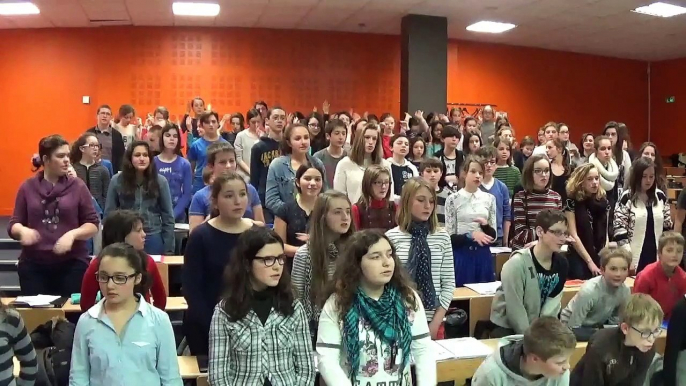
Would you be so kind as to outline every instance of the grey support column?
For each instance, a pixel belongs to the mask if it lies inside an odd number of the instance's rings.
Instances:
[[[402,18],[401,26],[401,115],[408,111],[411,115],[417,110],[422,110],[426,113],[433,111],[441,113],[445,112],[447,101],[447,59],[448,43],[447,18],[421,15],[408,15]]]

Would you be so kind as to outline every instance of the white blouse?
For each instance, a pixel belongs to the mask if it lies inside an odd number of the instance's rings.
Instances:
[[[337,163],[333,181],[333,189],[347,194],[351,204],[356,204],[359,200],[361,196],[361,186],[364,173],[366,167],[361,166],[352,161],[347,155]],[[383,158],[380,165],[386,168],[391,176],[390,192],[394,192],[394,186],[392,176],[391,163]]]
[[[471,234],[473,231],[481,230],[480,225],[475,219],[480,218],[486,219],[490,227],[497,231],[496,206],[495,196],[492,195],[479,189],[474,193],[469,193],[464,188],[450,195],[446,201],[445,206],[445,213],[446,231],[451,235]]]

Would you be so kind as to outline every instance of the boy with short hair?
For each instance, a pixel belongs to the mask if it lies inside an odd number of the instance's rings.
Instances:
[[[497,151],[495,147],[491,146],[484,146],[476,153],[485,160],[485,168],[482,181],[480,187],[482,191],[489,193],[495,197],[496,201],[497,233],[498,237],[493,244],[495,246],[507,246],[512,217],[512,213],[510,203],[510,195],[507,186],[501,181],[493,177],[497,167],[496,163],[497,155]]]
[[[653,360],[655,353],[654,344],[661,332],[660,326],[663,318],[663,313],[658,303],[647,294],[632,294],[622,313],[621,326],[600,330],[593,335],[588,344],[584,355],[577,364],[571,374],[570,386],[610,386],[619,385],[636,386],[643,385],[649,368]]]
[[[543,316],[535,320],[528,326],[523,335],[510,336],[502,340],[498,349],[488,356],[476,371],[472,379],[472,386],[522,386],[526,385],[537,386],[565,386],[569,385],[570,371],[569,359],[576,346],[576,340],[573,333],[554,316]]]
[[[436,192],[437,198],[435,209],[439,226],[441,227],[445,227],[445,203],[448,197],[453,192],[447,186],[442,187],[438,186],[442,175],[443,165],[440,160],[434,157],[430,157],[425,159],[420,163],[419,174]]]
[[[619,324],[619,311],[629,298],[632,291],[626,286],[625,281],[628,275],[632,257],[630,252],[622,248],[611,248],[605,247],[600,252],[600,262],[602,274],[586,281],[561,314],[561,321],[573,329],[582,327],[601,328],[606,324],[613,325]]]
[[[329,143],[329,146],[314,153],[313,157],[319,159],[324,165],[329,187],[333,187],[333,179],[335,174],[335,170],[338,163],[344,157],[348,155],[344,148],[347,135],[347,128],[345,123],[339,119],[330,119],[325,126],[325,135],[326,139]]]
[[[395,196],[399,197],[401,193],[404,183],[411,178],[419,175],[417,168],[408,160],[406,158],[409,151],[409,140],[405,134],[396,134],[391,137],[389,144],[392,150],[392,157],[387,159],[391,165],[392,181],[394,181],[394,192]]]
[[[254,145],[251,150],[250,169],[250,183],[258,192],[261,203],[266,203],[266,184],[269,166],[273,160],[282,155],[279,148],[283,133],[287,123],[287,116],[285,110],[277,105],[267,111],[267,132]],[[272,214],[265,208],[264,212],[267,223],[273,223],[274,218]]]
[[[209,146],[216,142],[228,142],[218,135],[218,122],[219,118],[217,113],[212,111],[201,113],[198,119],[199,127],[202,131],[202,137],[193,142],[190,146],[188,151],[187,158],[191,164],[191,168],[194,172],[193,187],[193,193],[195,193],[204,187],[202,180],[202,172],[207,162],[207,150]]]
[[[562,211],[547,209],[540,211],[536,218],[536,232],[538,241],[533,247],[514,251],[508,261],[504,264],[501,274],[501,285],[497,290],[492,303],[490,319],[496,327],[490,335],[497,337],[523,333],[534,319],[544,316],[557,316],[560,311],[563,288],[568,275],[568,264],[565,256],[560,254],[562,245],[566,243],[568,237],[567,220]]]
[[[650,264],[643,269],[637,276],[634,287],[634,293],[644,293],[652,296],[660,305],[665,315],[665,320],[669,320],[672,310],[677,302],[686,295],[686,273],[680,266],[683,255],[685,241],[682,235],[673,231],[663,232],[658,241],[658,261]]]
[[[189,231],[191,231],[196,227],[204,222],[210,214],[212,208],[210,194],[211,196],[211,185],[214,179],[223,173],[231,171],[236,171],[236,158],[234,148],[226,141],[212,143],[207,149],[207,164],[203,173],[203,179],[206,186],[194,194],[189,209]],[[264,222],[264,217],[261,203],[256,189],[251,185],[246,183],[248,195],[248,206],[243,217],[252,219],[259,221]]]
[[[526,135],[522,140],[519,145],[519,150],[513,151],[513,158],[515,166],[521,171],[522,171],[525,163],[532,154],[535,147],[535,143],[532,137]]]
[[[457,127],[452,125],[448,125],[443,128],[441,135],[441,139],[444,147],[433,155],[443,163],[443,175],[439,187],[448,186],[453,192],[459,190],[459,176],[464,158],[463,153],[456,148],[462,135]]]

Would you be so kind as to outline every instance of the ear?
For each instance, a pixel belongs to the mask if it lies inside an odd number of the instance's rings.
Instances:
[[[138,285],[142,282],[142,273],[141,275],[140,273],[136,275],[135,279],[135,283],[133,284]]]
[[[623,334],[627,335],[629,331],[630,327],[627,323],[621,323],[619,327]]]
[[[543,227],[538,226],[535,228],[535,232],[537,236],[537,238],[541,238],[544,232],[542,228]]]

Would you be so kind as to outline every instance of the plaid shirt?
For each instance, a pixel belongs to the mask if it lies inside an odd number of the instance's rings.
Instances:
[[[215,307],[210,329],[209,349],[209,383],[214,386],[240,385],[245,386],[263,386],[267,378],[273,386],[312,386],[315,380],[315,365],[312,353],[310,336],[307,318],[302,304],[296,300],[294,304],[294,313],[290,316],[285,316],[272,309],[264,325],[252,309],[241,321],[233,322],[221,307],[221,302]]]

